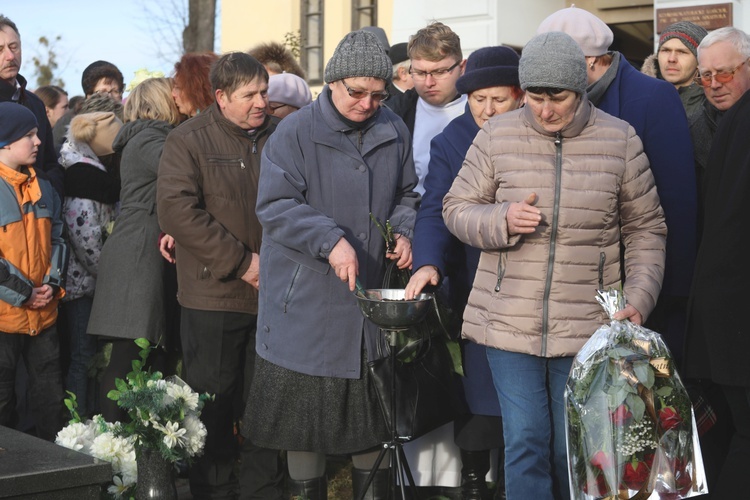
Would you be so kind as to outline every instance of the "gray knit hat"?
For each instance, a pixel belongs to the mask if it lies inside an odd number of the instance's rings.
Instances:
[[[338,45],[333,55],[326,65],[324,76],[326,84],[350,77],[374,77],[389,81],[392,77],[392,63],[381,44],[373,33],[366,31],[360,30],[348,33]]]
[[[697,48],[703,39],[707,34],[707,30],[691,22],[685,21],[681,21],[668,26],[660,35],[658,50],[667,41],[674,38],[678,38],[693,54],[697,59]]]
[[[531,39],[523,49],[519,64],[519,77],[521,88],[525,90],[530,87],[553,88],[571,90],[580,94],[585,94],[587,86],[587,74],[585,57],[582,50],[572,37],[562,32],[546,32],[538,35]]]

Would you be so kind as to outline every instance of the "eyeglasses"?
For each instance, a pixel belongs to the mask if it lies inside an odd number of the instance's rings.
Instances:
[[[97,90],[93,93],[95,94],[103,96],[107,96],[117,98],[121,98],[122,96],[122,91],[115,89],[108,90],[100,89],[101,90]]]
[[[269,107],[272,113],[276,110],[289,105],[288,104],[280,103],[279,103],[274,105],[269,104]]]
[[[350,97],[359,100],[363,99],[369,95],[373,101],[378,102],[387,100],[390,94],[386,90],[382,91],[370,92],[362,90],[356,90],[351,88],[347,85],[343,79],[340,81],[347,91]]]
[[[733,80],[735,74],[747,61],[747,59],[730,71],[721,71],[714,74],[707,72],[700,74],[696,77],[696,82],[705,87],[710,87],[713,80],[721,84],[726,84]]]
[[[440,80],[446,78],[456,67],[460,65],[461,61],[459,61],[454,64],[448,68],[434,70],[432,71],[426,71],[416,70],[410,67],[409,72],[413,78],[421,80],[426,78],[428,75],[433,77],[436,80]]]

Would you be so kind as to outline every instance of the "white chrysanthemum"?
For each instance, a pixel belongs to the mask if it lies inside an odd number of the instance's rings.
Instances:
[[[205,426],[199,418],[193,415],[186,415],[183,425],[186,430],[187,450],[190,456],[195,456],[201,453],[205,444],[205,440],[207,435],[207,431]]]
[[[80,422],[69,424],[57,434],[55,442],[59,445],[77,451],[82,451],[86,453],[95,437],[95,426],[90,422],[86,424]]]
[[[199,396],[196,392],[192,391],[190,387],[186,385],[181,385],[174,383],[167,383],[167,397],[172,401],[182,401],[184,408],[188,411],[196,411],[199,401]]]
[[[146,386],[149,388],[154,388],[162,390],[166,390],[166,382],[163,378],[158,380],[151,380],[147,381]]]
[[[154,422],[153,426],[164,434],[163,441],[166,446],[171,449],[176,446],[180,447],[184,447],[186,438],[185,439],[186,429],[180,427],[179,422],[168,422],[163,426]]]
[[[122,483],[128,486],[132,486],[136,484],[137,478],[137,464],[135,454],[133,451],[132,456],[128,455],[127,459],[122,461],[121,464]]]
[[[111,432],[101,434],[94,439],[91,448],[91,455],[97,458],[111,462],[115,462],[119,463],[123,457],[132,449],[132,442],[124,438],[114,436]]]

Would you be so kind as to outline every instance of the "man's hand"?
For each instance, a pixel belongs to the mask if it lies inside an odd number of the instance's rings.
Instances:
[[[328,260],[336,275],[343,282],[347,284],[352,293],[355,289],[358,272],[358,262],[355,249],[348,243],[345,237],[341,237],[330,253]]]
[[[51,301],[53,297],[53,292],[51,287],[46,284],[42,286],[33,288],[30,296],[24,304],[27,307],[31,309],[39,309],[48,305]]]
[[[250,266],[248,269],[243,275],[241,279],[257,289],[259,289],[259,254],[255,253],[252,253]]]
[[[440,276],[438,269],[434,266],[430,265],[426,265],[419,268],[411,277],[405,289],[405,300],[411,300],[421,292],[424,287],[428,284],[436,286],[439,282]]]
[[[160,239],[159,244],[159,248],[162,256],[169,262],[173,264],[175,263],[174,253],[175,245],[175,239],[171,236],[165,233]]]
[[[411,268],[412,262],[412,249],[410,240],[405,236],[398,234],[396,237],[396,245],[393,252],[386,252],[386,258],[393,260],[397,260],[396,266],[400,269]]]
[[[511,203],[506,216],[509,234],[513,235],[518,234],[526,234],[533,233],[541,221],[541,211],[533,206],[537,201],[535,193],[531,193],[524,201],[520,202]]]
[[[628,304],[625,308],[617,312],[613,315],[613,319],[618,320],[622,320],[629,319],[633,323],[640,325],[643,323],[643,318],[640,312],[632,305]]]

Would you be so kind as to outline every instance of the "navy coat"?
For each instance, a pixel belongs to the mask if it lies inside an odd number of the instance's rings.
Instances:
[[[325,86],[318,99],[282,121],[263,149],[256,212],[263,229],[260,263],[259,313],[256,349],[259,356],[276,365],[308,375],[345,378],[360,378],[362,348],[366,347],[369,360],[381,357],[376,346],[381,339],[377,327],[363,317],[354,296],[331,269],[327,257],[340,238],[344,236],[356,251],[359,265],[359,279],[365,288],[381,288],[385,269],[385,241],[369,217],[370,212],[381,221],[390,220],[396,231],[411,239],[420,196],[413,189],[417,183],[410,136],[403,122],[389,109],[382,107],[363,129],[358,130],[343,121],[331,102],[329,88]]]
[[[442,132],[432,139],[429,170],[424,183],[425,191],[417,216],[413,246],[413,268],[416,270],[425,265],[434,265],[439,269],[444,285],[448,287],[451,305],[458,314],[462,313],[472,287],[481,251],[463,243],[449,232],[442,217],[443,198],[449,190],[463,163],[466,153],[479,130],[467,104],[465,113],[451,121]],[[463,347],[465,376],[462,380],[466,400],[472,414],[500,416],[500,410],[486,355],[486,347],[467,341]],[[447,276],[449,283],[444,282]]]
[[[652,170],[668,228],[665,273],[661,294],[669,296],[688,297],[696,255],[697,191],[692,143],[686,115],[678,93],[673,86],[667,82],[643,74],[634,68],[621,56],[616,76],[596,106],[600,109],[629,123],[636,131],[642,142]]]

